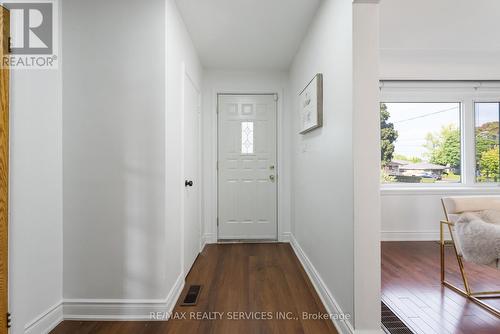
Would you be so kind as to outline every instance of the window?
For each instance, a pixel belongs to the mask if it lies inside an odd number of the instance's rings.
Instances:
[[[254,152],[254,126],[253,128],[254,123],[252,122],[242,122],[241,125],[241,150],[242,154],[253,154]]]
[[[482,183],[495,182],[500,182],[499,159],[499,129],[500,103],[483,102],[475,103],[475,147],[476,169],[476,182]]]
[[[493,193],[500,191],[500,132],[499,128],[500,118],[500,81],[382,81],[380,86],[381,96],[380,112],[381,124],[381,160],[382,166],[381,177],[382,189],[390,191],[414,191],[410,188],[422,190],[432,188],[437,189],[441,187],[446,189],[457,188],[487,188]]]
[[[381,147],[382,183],[457,183],[461,182],[462,163],[461,158],[461,133],[460,129],[461,103],[456,102],[446,103],[431,103],[425,102],[403,103],[399,102],[393,103],[381,103]]]

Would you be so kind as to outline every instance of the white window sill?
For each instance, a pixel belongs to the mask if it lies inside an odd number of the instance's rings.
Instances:
[[[400,185],[381,185],[381,196],[417,195],[496,195],[496,194],[500,195],[500,184],[477,185],[473,186],[468,186],[461,184],[456,184],[454,185],[444,185],[422,186],[418,185],[414,186]]]

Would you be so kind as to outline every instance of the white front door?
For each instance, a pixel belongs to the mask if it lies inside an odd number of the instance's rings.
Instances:
[[[218,239],[277,239],[277,179],[276,124],[277,108],[276,95],[219,95],[218,100]]]
[[[200,188],[201,184],[199,167],[200,161],[200,155],[199,151],[200,143],[199,131],[200,127],[200,93],[188,75],[184,76],[184,94],[183,98],[184,108],[184,163],[184,197],[183,201],[184,205],[183,220],[183,250],[184,274],[188,273],[196,258],[200,251],[201,236],[200,219]]]

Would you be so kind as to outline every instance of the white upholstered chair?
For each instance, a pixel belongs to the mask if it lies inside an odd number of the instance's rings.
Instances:
[[[500,317],[500,311],[485,303],[482,298],[500,298],[500,291],[472,291],[468,281],[468,276],[464,264],[463,254],[456,228],[456,224],[462,214],[469,212],[481,212],[487,210],[496,210],[500,211],[500,196],[456,196],[442,198],[442,203],[446,219],[440,222],[440,238],[441,260],[441,280],[442,284],[465,296],[477,304],[499,317]],[[446,244],[445,235],[445,228],[447,227],[451,237],[452,244],[457,260],[464,286],[464,289],[458,287],[447,281],[445,275],[445,248]]]

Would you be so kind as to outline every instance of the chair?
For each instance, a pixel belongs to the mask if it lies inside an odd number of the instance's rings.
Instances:
[[[482,299],[489,298],[500,298],[500,291],[472,291],[469,285],[468,276],[464,266],[464,262],[462,250],[460,246],[455,227],[456,222],[462,213],[469,212],[477,212],[487,210],[500,210],[500,196],[456,196],[442,198],[442,203],[446,219],[440,222],[440,246],[441,268],[441,283],[445,286],[466,297],[481,307],[487,310],[498,317],[500,317],[500,310],[497,309],[485,303]],[[447,226],[451,237],[451,241],[457,261],[459,266],[461,277],[463,281],[464,289],[458,287],[447,281],[445,275],[445,251],[446,241],[444,235],[446,226]]]

